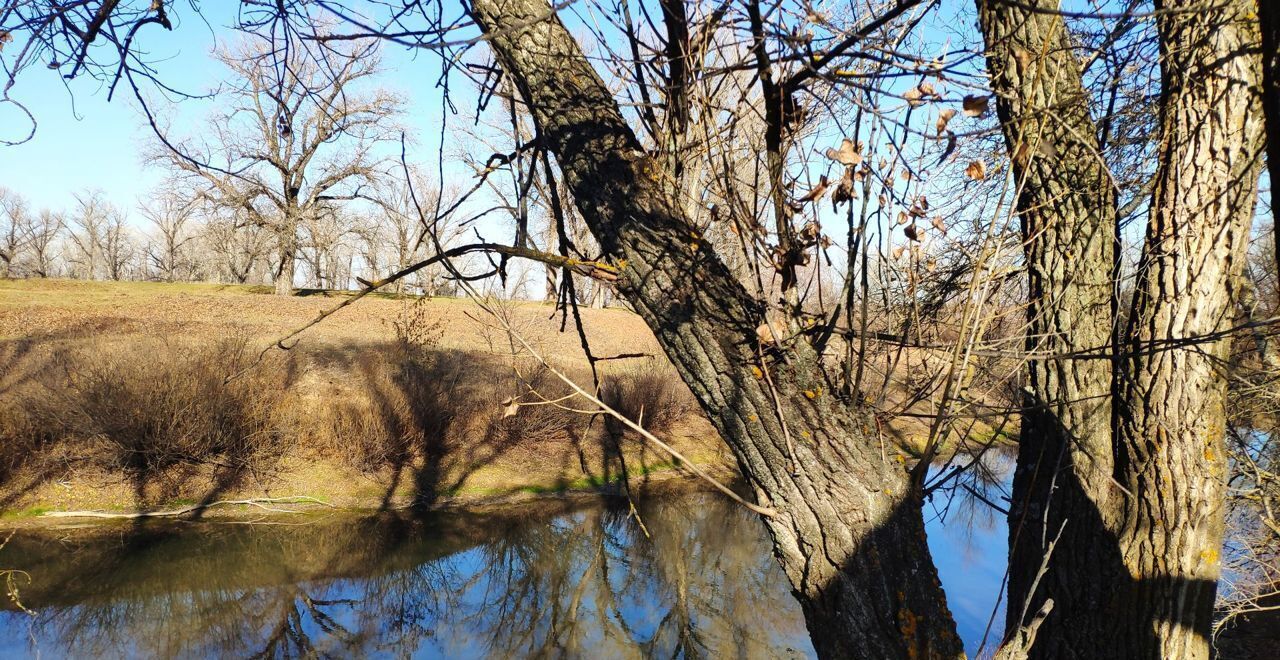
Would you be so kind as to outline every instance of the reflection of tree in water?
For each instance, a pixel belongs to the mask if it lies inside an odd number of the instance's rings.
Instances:
[[[803,620],[774,563],[757,519],[713,496],[696,495],[641,504],[649,539],[623,511],[597,505],[556,515],[433,516],[422,520],[386,519],[306,525],[283,531],[270,528],[178,530],[123,553],[130,543],[107,549],[100,540],[72,550],[70,557],[47,557],[50,565],[70,562],[33,604],[40,610],[36,633],[42,650],[88,655],[311,657],[365,655],[409,655],[419,651],[517,656],[778,656],[809,647]],[[0,633],[9,625],[0,617]]]
[[[646,539],[637,525],[619,512],[597,508],[560,519],[555,525],[530,526],[484,548],[485,563],[491,567],[484,599],[475,610],[483,627],[480,636],[493,641],[487,649],[494,656],[546,656],[598,654],[604,656],[733,656],[778,655],[777,638],[804,633],[799,619],[771,616],[788,596],[780,584],[756,519],[710,496],[683,499],[678,505],[641,506],[640,512],[652,537]]]

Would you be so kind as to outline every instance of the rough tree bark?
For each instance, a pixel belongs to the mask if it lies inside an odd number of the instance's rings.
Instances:
[[[1158,17],[1162,72],[1161,140],[1156,181],[1128,331],[1129,345],[1117,404],[1116,477],[1133,496],[1116,499],[1121,506],[1120,553],[1133,585],[1117,592],[1117,611],[1136,616],[1150,626],[1111,624],[1115,646],[1124,657],[1207,658],[1224,530],[1226,460],[1225,365],[1232,337],[1203,340],[1234,325],[1238,282],[1246,260],[1260,168],[1264,133],[1259,93],[1261,70],[1255,0],[1232,0],[1208,9],[1198,0],[1157,0],[1156,9],[1172,10]],[[1194,338],[1196,345],[1167,350],[1167,345]]]
[[[291,241],[287,233],[281,232],[278,239],[281,243],[278,250],[278,258],[279,262],[273,279],[274,293],[281,296],[291,296],[293,292],[293,286],[295,278],[296,263],[297,255],[296,240]]]
[[[761,365],[756,330],[763,318],[763,308],[750,296],[662,190],[668,172],[643,149],[621,115],[615,100],[558,18],[540,0],[474,0],[472,10],[505,71],[516,81],[588,224],[608,258],[623,269],[618,288],[650,326],[665,351],[733,451],[758,501],[778,513],[765,519],[777,555],[804,610],[815,647],[822,656],[894,658],[959,657],[963,653],[925,542],[919,498],[902,468],[887,464],[869,432],[870,419],[862,410],[846,408],[823,391],[814,351],[801,341],[785,347],[787,360]],[[775,412],[774,396],[760,376],[762,366],[770,369],[787,430]]]
[[[1101,153],[1079,67],[1072,52],[1064,19],[1054,12],[1058,0],[1036,0],[1020,7],[994,0],[978,0],[979,17],[988,52],[987,61],[998,114],[1014,169],[1028,277],[1027,352],[1033,355],[1081,353],[1112,344],[1114,309],[1113,267],[1116,254],[1116,205],[1113,185]],[[1100,532],[1100,514],[1113,493],[1111,434],[1112,363],[1107,360],[1030,359],[1009,523],[1010,567],[1006,631],[1016,631],[1046,598],[1054,601],[1057,614],[1046,619],[1039,632],[1035,655],[1042,657],[1092,657],[1095,635],[1064,613],[1100,609],[1110,593],[1114,575],[1080,579],[1094,570],[1116,570],[1116,562],[1099,560],[1115,553],[1115,540]],[[1055,540],[1068,549],[1053,553],[1044,565],[1049,544]]]
[[[1280,200],[1275,187],[1280,184],[1280,3],[1267,0],[1259,0],[1258,13],[1261,32],[1263,79],[1262,97],[1264,113],[1267,125],[1267,155],[1275,244],[1277,248],[1275,257],[1280,260],[1280,222],[1275,222],[1280,216]]]
[[[1104,360],[1032,361],[1031,400],[1024,424],[1011,525],[1010,626],[1048,597],[1056,603],[1031,652],[1032,657],[1130,658],[1167,657],[1206,658],[1223,535],[1225,378],[1220,369],[1228,353],[1238,278],[1245,260],[1262,147],[1258,42],[1254,0],[1234,0],[1210,7],[1193,0],[1157,2],[1161,48],[1162,86],[1158,172],[1129,326],[1109,343],[1125,352]],[[1105,346],[1115,314],[1109,299],[1116,274],[1106,244],[1092,236],[1114,236],[1114,201],[1099,157],[1077,66],[1068,49],[1056,0],[1013,3],[978,0],[998,107],[1021,190],[1019,209],[1026,233],[1032,311],[1029,348],[1069,353]],[[1035,583],[1044,549],[1062,531],[1045,575]]]

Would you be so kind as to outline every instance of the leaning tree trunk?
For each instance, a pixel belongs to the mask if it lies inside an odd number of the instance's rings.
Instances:
[[[1077,618],[1103,609],[1119,569],[1115,547],[1102,515],[1112,496],[1112,360],[1036,358],[1104,351],[1112,342],[1114,311],[1113,269],[1116,256],[1116,212],[1114,188],[1101,152],[1086,93],[1057,0],[1034,0],[1023,7],[996,0],[978,0],[979,17],[988,50],[987,59],[998,114],[1014,168],[1028,277],[1027,329],[1028,379],[1009,519],[1010,565],[1006,630],[1012,636],[1050,599],[1055,611],[1042,625],[1030,654],[1035,658],[1096,657],[1103,641]]]
[[[1172,10],[1157,19],[1160,37],[1163,94],[1159,164],[1129,328],[1130,341],[1119,405],[1116,476],[1132,496],[1121,499],[1120,552],[1133,582],[1117,592],[1116,611],[1137,617],[1137,625],[1113,621],[1108,635],[1121,657],[1207,658],[1225,524],[1224,504],[1227,461],[1224,443],[1226,378],[1221,369],[1227,362],[1239,277],[1246,259],[1260,167],[1264,131],[1259,95],[1261,71],[1255,0],[1230,0],[1208,10],[1200,0],[1168,0],[1156,3],[1157,9]]]
[[[664,193],[664,166],[647,154],[625,122],[611,94],[563,25],[542,0],[474,0],[473,11],[505,71],[512,77],[532,112],[543,142],[554,154],[583,216],[607,257],[622,269],[618,289],[642,316],[731,449],[758,501],[777,512],[764,518],[778,558],[802,605],[816,649],[825,657],[923,658],[961,656],[962,648],[926,545],[919,498],[903,469],[883,460],[878,444],[869,438],[869,415],[846,408],[823,390],[815,354],[803,342],[787,347],[788,361],[760,364],[756,331],[764,312]],[[761,379],[762,368],[770,369],[776,393]],[[775,394],[787,427],[775,412]]]

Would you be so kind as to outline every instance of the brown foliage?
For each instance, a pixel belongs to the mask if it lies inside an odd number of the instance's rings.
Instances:
[[[228,377],[243,371],[255,357],[244,341],[231,339],[204,345],[185,345],[163,341],[142,341],[125,348],[100,341],[72,350],[56,351],[32,387],[9,399],[0,433],[5,451],[0,456],[0,467],[10,470],[25,462],[57,460],[70,464],[89,463],[105,469],[144,474],[176,465],[209,463],[237,469],[251,468],[285,452],[291,437],[280,425],[281,404],[291,373],[288,359],[274,359],[227,382]]]

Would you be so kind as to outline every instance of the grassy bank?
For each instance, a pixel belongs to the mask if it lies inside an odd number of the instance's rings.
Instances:
[[[0,411],[0,524],[33,518],[46,511],[89,509],[116,511],[164,509],[222,500],[307,495],[341,506],[439,505],[595,489],[615,483],[625,467],[632,478],[657,480],[679,472],[668,457],[605,419],[576,412],[584,404],[509,406],[510,401],[556,400],[570,391],[462,301],[369,298],[316,326],[290,351],[261,350],[338,300],[323,294],[281,299],[255,287],[0,280]],[[655,357],[601,363],[601,393],[607,402],[662,435],[694,462],[727,471],[731,459],[639,319],[624,310],[582,310],[595,354],[645,353]],[[551,361],[583,383],[591,380],[575,333],[559,333],[560,319],[549,305],[504,305],[502,311]]]

